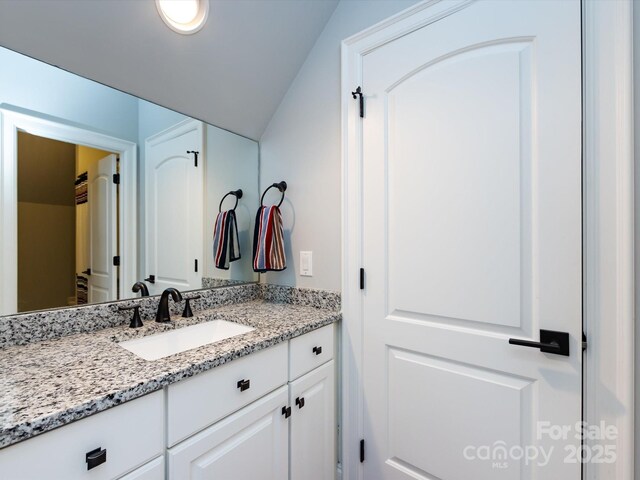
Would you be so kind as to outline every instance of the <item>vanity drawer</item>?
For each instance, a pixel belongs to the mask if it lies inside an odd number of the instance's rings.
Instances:
[[[233,361],[226,365],[221,366],[183,381],[168,386],[168,446],[170,447],[270,392],[287,383],[287,368],[288,346],[286,341],[278,345]]]
[[[67,480],[80,479],[103,480],[117,478],[163,453],[163,392],[155,392],[146,396],[123,404],[9,447],[0,450],[0,477],[4,479],[21,480],[62,479]],[[87,453],[96,450],[107,450],[104,454],[95,455],[99,458],[107,458],[104,462],[88,471]]]
[[[119,480],[164,480],[165,476],[165,471],[164,456],[161,456],[128,474],[120,478]]]
[[[332,359],[334,354],[334,325],[331,324],[295,338],[290,341],[289,380],[293,380],[299,377]]]

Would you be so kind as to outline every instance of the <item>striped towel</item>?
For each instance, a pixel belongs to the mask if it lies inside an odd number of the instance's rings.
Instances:
[[[75,183],[75,190],[76,206],[87,202],[87,187],[88,173],[84,172],[77,176]]]
[[[258,209],[254,233],[253,252],[253,268],[255,272],[278,271],[283,271],[286,267],[286,262],[284,250],[284,236],[281,212],[277,206],[273,205],[271,206],[262,206]]]
[[[85,276],[76,275],[76,305],[83,305],[88,303],[88,280]]]
[[[219,213],[216,219],[214,230],[213,247],[213,253],[215,266],[220,269],[228,270],[230,262],[240,259],[241,257],[238,239],[238,233],[236,217],[234,210],[230,210]]]

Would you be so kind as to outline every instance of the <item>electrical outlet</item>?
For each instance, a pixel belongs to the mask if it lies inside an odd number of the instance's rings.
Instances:
[[[312,251],[300,251],[300,276],[313,276],[313,266]]]

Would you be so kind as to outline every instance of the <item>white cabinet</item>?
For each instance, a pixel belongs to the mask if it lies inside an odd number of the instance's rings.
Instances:
[[[175,480],[282,480],[288,478],[288,421],[283,412],[288,403],[288,388],[284,386],[181,443],[168,451],[168,480]]]
[[[336,454],[335,381],[333,351],[335,328],[330,325],[211,370],[153,393],[12,446],[0,450],[0,480],[80,479],[95,480],[191,480],[328,480],[336,478]],[[95,457],[91,469],[86,454]]]
[[[335,478],[336,466],[335,367],[333,360],[334,326],[330,325],[236,361],[228,365],[168,387],[169,442],[168,463],[168,480],[287,480],[330,480]],[[237,380],[250,378],[256,386],[252,397],[246,396],[237,389]],[[206,425],[210,426],[174,446],[173,440]],[[223,413],[242,407],[239,411],[211,425]],[[244,400],[249,398],[254,402],[247,406]],[[277,390],[265,396],[269,388]],[[171,435],[180,429],[181,435]],[[263,398],[253,401],[258,394]],[[287,385],[287,378],[294,379]],[[287,357],[289,369],[287,377]]]
[[[335,332],[334,325],[332,324],[318,329],[290,340],[289,371],[289,380],[293,380],[332,359],[334,351],[334,338]]]
[[[165,476],[164,456],[161,456],[148,463],[128,474],[120,478],[119,480],[164,480]]]
[[[124,404],[0,450],[0,478],[14,480],[39,480],[43,479],[60,480],[86,479],[91,480],[109,480],[117,478],[162,454],[163,450],[163,433],[164,405],[162,392],[156,392]],[[87,456],[90,452],[94,460],[90,464]]]
[[[167,404],[168,420],[168,446],[171,447],[195,433],[213,424],[217,421],[286,384],[287,378],[287,343],[283,343],[241,358],[186,380],[168,386]]]
[[[335,454],[336,436],[335,405],[335,383],[334,362],[331,361],[293,382],[289,385],[292,413],[290,419],[290,480],[329,480],[335,478],[336,468]]]

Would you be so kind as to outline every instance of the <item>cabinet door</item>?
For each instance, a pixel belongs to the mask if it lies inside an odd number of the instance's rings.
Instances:
[[[113,480],[161,455],[163,451],[164,400],[162,391],[158,391],[104,411],[11,446],[0,449],[0,480]],[[97,460],[94,465],[89,465],[87,454],[94,454]]]
[[[161,456],[128,474],[120,478],[119,480],[164,480],[164,457]]]
[[[335,478],[336,470],[335,452],[336,437],[334,361],[330,361],[290,384],[290,399],[292,411],[290,426],[290,480],[331,480]]]
[[[169,480],[281,480],[288,478],[288,422],[281,410],[288,405],[287,387],[283,386],[279,389],[170,449],[168,456]]]

